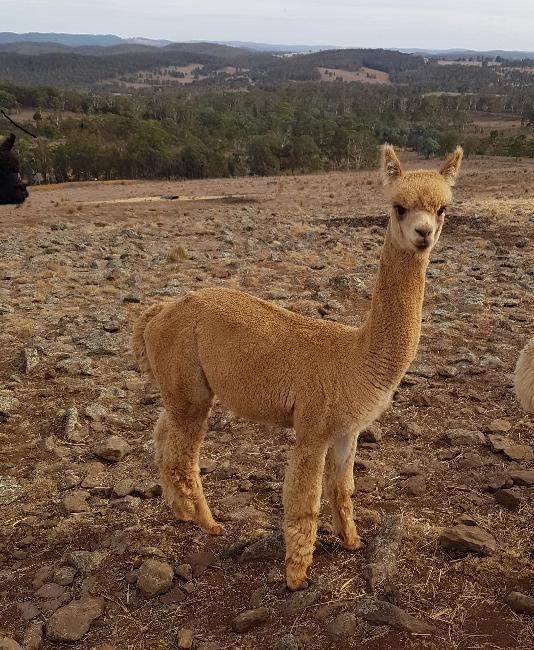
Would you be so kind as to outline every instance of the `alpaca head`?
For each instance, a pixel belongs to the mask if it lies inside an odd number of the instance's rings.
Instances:
[[[17,156],[13,153],[12,148],[15,141],[15,135],[11,134],[0,145],[0,204],[22,204],[28,196],[26,186],[22,180],[20,174],[20,166]]]
[[[462,161],[463,151],[460,146],[448,157],[439,170],[425,171],[427,170],[404,171],[391,145],[385,145],[383,149],[382,162],[382,171],[384,183],[391,203],[391,213],[389,225],[390,234],[394,242],[400,249],[412,251],[421,254],[429,254],[440,236],[446,210],[452,198],[452,189]]]

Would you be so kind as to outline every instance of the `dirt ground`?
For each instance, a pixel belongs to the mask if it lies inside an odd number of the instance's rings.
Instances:
[[[209,538],[193,525],[175,522],[157,490],[151,433],[160,408],[159,395],[138,371],[127,349],[131,326],[140,312],[156,301],[178,297],[192,289],[215,285],[237,287],[301,313],[358,325],[369,306],[387,216],[378,172],[338,173],[292,177],[171,182],[85,183],[33,188],[25,206],[0,210],[0,633],[30,647],[64,648],[45,623],[72,599],[95,597],[99,615],[74,647],[99,650],[189,647],[184,630],[192,630],[194,649],[303,648],[307,650],[357,648],[533,649],[533,617],[514,613],[504,600],[511,590],[534,596],[533,487],[513,487],[519,503],[514,511],[502,506],[493,494],[515,470],[533,469],[533,460],[513,460],[490,449],[487,434],[498,431],[511,442],[533,447],[534,421],[518,407],[512,392],[512,373],[519,351],[533,332],[534,276],[534,161],[474,158],[465,162],[455,196],[429,269],[419,355],[370,441],[361,443],[355,468],[357,488],[354,498],[357,521],[366,546],[377,535],[386,514],[403,514],[404,539],[397,556],[398,572],[388,593],[377,593],[416,617],[439,627],[439,635],[419,636],[356,618],[349,633],[333,629],[339,613],[348,612],[370,589],[364,577],[366,551],[346,552],[331,533],[328,508],[324,506],[308,597],[286,593],[277,535],[282,519],[281,493],[286,456],[293,439],[292,431],[272,429],[237,419],[216,405],[202,452],[202,478],[209,502],[227,530],[223,537]],[[455,557],[439,545],[440,532],[462,516],[469,517],[496,538],[495,553]],[[150,557],[176,568],[171,594],[146,598],[135,585],[139,566]],[[231,624],[238,614],[264,605],[268,619],[247,632],[235,633]],[[214,196],[241,195],[228,200],[89,203],[164,195]],[[129,453],[115,463],[98,456],[108,436],[120,436],[130,444]],[[250,544],[265,537],[271,540],[267,559],[245,560]],[[421,488],[414,494],[407,488],[405,465],[415,466]]]

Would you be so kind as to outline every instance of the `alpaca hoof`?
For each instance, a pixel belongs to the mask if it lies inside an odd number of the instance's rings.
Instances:
[[[287,578],[287,586],[288,590],[294,592],[304,590],[309,588],[309,583],[307,579],[302,580],[298,581],[294,581]]]
[[[213,524],[204,525],[206,526],[201,526],[202,530],[208,534],[216,536],[224,534],[225,530],[224,526],[216,522],[211,523]]]
[[[347,550],[352,551],[356,551],[362,548],[364,545],[362,541],[359,536],[351,537],[346,539],[344,535],[340,535],[341,545]]]

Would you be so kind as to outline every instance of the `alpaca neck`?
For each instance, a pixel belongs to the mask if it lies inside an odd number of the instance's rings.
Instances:
[[[381,253],[379,270],[370,312],[361,330],[363,347],[368,367],[372,368],[374,377],[385,388],[396,388],[416,354],[420,335],[426,271],[428,264],[428,255],[413,252],[400,249],[393,243],[388,225],[385,242]]]

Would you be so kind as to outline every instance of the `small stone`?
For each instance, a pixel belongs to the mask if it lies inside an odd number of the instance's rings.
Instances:
[[[401,428],[400,433],[401,437],[406,440],[410,440],[415,438],[419,438],[423,433],[422,429],[419,425],[415,423],[410,422],[408,423],[404,423]]]
[[[67,514],[75,513],[79,513],[90,512],[91,508],[87,502],[88,494],[82,491],[72,492],[73,493],[68,494],[63,498],[62,503],[63,508]]]
[[[50,565],[45,565],[36,571],[32,584],[32,585],[35,590],[39,589],[42,586],[50,579],[53,574],[53,569]]]
[[[24,621],[28,621],[34,618],[39,615],[39,610],[37,606],[33,603],[29,601],[25,601],[17,604],[17,608],[20,613],[21,617]]]
[[[526,486],[530,486],[534,485],[534,470],[516,470],[510,472],[510,477],[515,485]]]
[[[99,567],[105,557],[104,553],[100,551],[90,551],[81,550],[70,552],[67,557],[67,563],[83,573],[90,573]]]
[[[525,595],[519,592],[514,591],[507,595],[506,601],[513,611],[517,613],[531,615],[529,616],[534,616],[534,598]]]
[[[23,348],[20,353],[15,362],[16,367],[18,368],[21,373],[28,374],[34,367],[38,365],[40,359],[37,350],[30,348]]]
[[[403,487],[406,494],[415,496],[419,496],[423,495],[426,491],[426,483],[424,475],[417,475],[409,478],[404,482]]]
[[[484,435],[480,431],[461,429],[453,429],[448,431],[447,431],[445,435],[451,445],[456,446],[473,446],[485,444],[486,440]]]
[[[511,460],[519,462],[529,462],[534,459],[534,450],[528,445],[513,445],[513,444],[505,447],[503,450],[504,455],[508,457]]]
[[[360,616],[370,623],[383,625],[385,624],[395,628],[418,634],[439,634],[438,628],[423,621],[417,619],[400,608],[388,602],[370,597],[364,597],[357,600],[354,610]]]
[[[85,435],[81,428],[81,425],[79,419],[77,407],[69,407],[64,415],[63,424],[63,432],[67,439],[73,442],[81,442],[85,437]]]
[[[358,439],[364,442],[378,443],[382,438],[382,433],[379,425],[375,423],[371,425],[365,430],[361,432]]]
[[[123,301],[123,302],[128,303],[140,303],[141,301],[141,297],[137,294],[131,293],[124,296]]]
[[[117,462],[123,459],[127,454],[131,452],[131,447],[125,439],[119,436],[111,436],[95,448],[95,454],[100,457],[111,462]]]
[[[246,611],[239,615],[233,620],[232,625],[233,630],[238,633],[242,633],[247,631],[256,627],[268,619],[270,614],[269,610],[265,607],[261,607],[256,609]]]
[[[357,620],[355,615],[350,612],[345,612],[340,614],[328,624],[328,632],[333,636],[349,637],[356,631],[357,625]]]
[[[51,599],[60,599],[64,597],[67,592],[66,591],[65,587],[54,583],[46,583],[36,591],[35,595],[40,598]]]
[[[187,582],[191,581],[193,579],[192,568],[190,564],[183,563],[185,564],[176,565],[174,571],[177,576]]]
[[[521,503],[521,496],[518,490],[508,489],[503,489],[496,492],[495,497],[496,502],[508,509],[513,511],[518,510]]]
[[[0,476],[0,505],[7,505],[12,503],[22,496],[23,490],[22,486],[14,479],[8,476]]]
[[[142,500],[138,497],[130,495],[127,496],[113,500],[110,503],[111,506],[119,510],[134,512],[139,508]]]
[[[47,625],[47,636],[54,641],[72,642],[80,640],[88,631],[93,621],[102,615],[104,610],[104,600],[101,598],[88,598],[77,601],[73,600],[67,605],[57,610],[49,619]]]
[[[136,484],[135,490],[141,497],[146,498],[153,498],[161,495],[162,491],[161,485],[156,481],[148,479]]]
[[[167,563],[152,559],[148,559],[141,565],[137,584],[144,596],[150,598],[165,593],[171,588],[174,572],[171,566]]]
[[[194,582],[190,581],[182,585],[182,589],[188,594],[189,594],[193,593],[195,589],[195,585]]]
[[[135,488],[135,481],[131,479],[126,478],[120,480],[114,485],[113,490],[113,494],[117,497],[121,498],[130,495],[134,492]]]
[[[495,492],[500,489],[504,487],[511,487],[512,481],[503,473],[498,473],[489,476],[483,485],[483,489],[488,492]]]
[[[491,422],[488,426],[488,430],[492,433],[506,433],[513,427],[510,421],[503,419],[496,419]]]
[[[300,646],[297,637],[291,633],[287,633],[278,639],[275,646],[275,650],[300,650]]]
[[[262,538],[246,547],[242,553],[240,559],[243,561],[266,560],[280,559],[285,556],[284,541],[281,531],[277,531],[272,534]]]
[[[308,607],[318,602],[320,598],[320,594],[316,589],[311,588],[300,591],[294,592],[290,597],[284,609],[284,613],[289,617],[293,617],[303,612]]]
[[[373,492],[377,487],[376,481],[373,477],[369,476],[359,476],[356,481],[356,491],[360,492],[369,493]]]
[[[160,602],[167,605],[171,604],[175,604],[183,601],[186,599],[186,595],[179,587],[175,587],[168,592],[160,596]]]
[[[218,558],[212,551],[202,551],[190,555],[185,558],[185,563],[191,565],[193,578],[197,578],[205,572],[209,566],[217,564]]]
[[[470,526],[463,524],[459,524],[451,528],[445,529],[440,536],[440,543],[445,548],[463,555],[471,552],[483,555],[492,555],[496,550],[496,541],[492,535],[478,526]]]
[[[85,409],[85,413],[88,418],[93,421],[100,421],[106,417],[108,413],[107,409],[103,406],[95,402],[89,405]]]
[[[399,468],[399,474],[402,476],[415,476],[419,475],[423,473],[420,467],[413,463],[409,463],[404,465]]]
[[[188,649],[192,648],[193,642],[193,634],[192,630],[188,629],[182,629],[179,634],[178,644],[178,648],[183,649]]]
[[[54,571],[53,578],[54,582],[60,585],[65,586],[69,586],[73,582],[77,572],[74,567],[64,566],[60,567]]]
[[[37,650],[41,647],[44,628],[44,625],[42,621],[31,621],[26,628],[23,641],[24,647],[25,650]]]

